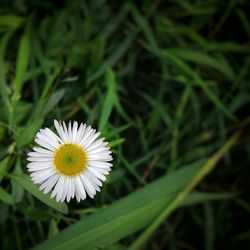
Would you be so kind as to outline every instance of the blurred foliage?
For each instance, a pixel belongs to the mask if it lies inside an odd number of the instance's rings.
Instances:
[[[37,0],[22,0],[8,1],[0,0],[0,182],[0,249],[28,249],[35,246],[39,249],[92,249],[133,249],[142,237],[145,244],[139,249],[245,249],[250,243],[249,225],[250,221],[249,179],[250,147],[249,140],[250,80],[250,28],[249,21],[250,1],[244,0],[148,1],[125,1],[121,2],[98,0],[89,1],[71,0],[58,2]],[[100,193],[93,200],[89,199],[81,203],[59,204],[42,193],[27,177],[26,155],[33,145],[33,138],[40,127],[51,127],[55,118],[62,120],[75,120],[98,127],[109,142],[114,155],[114,168]],[[193,180],[209,165],[218,167],[203,180],[208,171],[203,173],[194,185]],[[229,152],[228,139],[233,133],[241,133],[241,137],[234,141],[234,146]],[[147,228],[156,224],[157,230],[152,235],[146,236]],[[181,196],[178,204],[170,209],[174,200]],[[167,209],[168,215],[161,217]],[[196,191],[191,190],[198,184]]]

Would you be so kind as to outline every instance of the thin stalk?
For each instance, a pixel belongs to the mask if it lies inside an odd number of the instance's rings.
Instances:
[[[226,141],[226,142],[213,156],[209,158],[197,173],[188,184],[172,201],[163,211],[156,219],[135,241],[130,247],[129,250],[134,250],[139,249],[139,247],[146,243],[146,242],[154,232],[171,213],[180,206],[181,203],[188,193],[196,186],[197,186],[204,177],[215,168],[218,162],[229,150],[238,140],[240,136],[241,132],[241,130],[236,132]]]

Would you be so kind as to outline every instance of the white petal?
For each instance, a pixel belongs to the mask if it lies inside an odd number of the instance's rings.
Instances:
[[[79,203],[81,200],[81,196],[80,187],[76,181],[78,179],[74,178],[75,186],[75,188],[76,198]]]
[[[46,162],[50,163],[53,162],[53,157],[28,157],[27,160],[33,162]]]
[[[80,194],[80,196],[82,200],[86,199],[86,193],[84,187],[84,186],[80,177],[78,176],[76,176],[75,179],[76,185]]]
[[[72,195],[71,191],[72,193],[71,181],[72,183],[72,179],[73,178],[69,177],[68,182],[68,186],[67,197],[66,198],[68,203],[70,200]]]
[[[37,167],[35,166],[40,167],[40,166],[43,167],[48,166],[49,165],[50,167],[51,163],[52,162],[29,162],[27,165],[27,167],[31,167],[33,166]]]
[[[57,132],[62,140],[63,142],[67,142],[67,136],[64,131],[60,123],[56,120],[54,120],[54,124],[57,131]]]
[[[54,148],[58,148],[59,146],[59,144],[57,140],[52,136],[48,136],[45,131],[45,129],[40,130],[36,135],[36,137],[42,141],[43,141],[47,143],[53,147]]]
[[[99,132],[96,133],[91,136],[90,135],[88,139],[86,139],[84,146],[86,148],[90,145],[99,137],[101,133]]]
[[[105,151],[109,151],[110,147],[97,147],[97,148],[90,150],[86,150],[88,153],[93,154],[100,153]]]
[[[35,140],[36,143],[43,147],[52,151],[56,150],[55,149],[55,148],[48,143],[43,140],[41,140],[37,138]]]
[[[95,184],[101,187],[102,186],[102,182],[97,178],[90,172],[89,172],[88,168],[85,172],[85,174],[87,177],[87,178],[91,179],[93,185],[94,184]]]
[[[86,128],[86,124],[82,125],[84,124],[81,124],[77,134],[77,140],[76,138],[75,143],[79,144],[79,143],[82,139],[85,133]]]
[[[71,198],[74,198],[75,194],[75,183],[73,178],[71,178]]]
[[[107,180],[106,179],[106,177],[98,171],[96,169],[92,168],[88,168],[88,169],[94,176],[103,181]]]
[[[90,135],[95,133],[95,129],[94,131],[89,125],[87,128],[88,129],[86,129],[83,137],[79,143],[80,145],[84,146],[86,141],[89,137]]]
[[[78,130],[78,124],[75,120],[73,124],[72,135],[72,142],[75,143],[77,138],[78,132],[77,134]]]
[[[64,180],[64,176],[60,175],[59,179],[56,184],[53,191],[52,190],[51,198],[55,197],[62,187],[62,184]]]
[[[89,156],[94,156],[92,157],[97,156],[109,156],[112,152],[108,150],[104,150],[104,151],[96,153],[93,153],[93,151],[88,153]]]
[[[58,137],[55,133],[48,128],[45,128],[44,130],[44,134],[45,132],[48,136],[49,137],[53,138],[54,140],[60,143],[63,143],[62,139]]]
[[[69,121],[68,130],[68,139],[70,143],[73,143],[73,137],[72,126],[71,121]]]
[[[84,173],[80,175],[81,179],[82,179],[82,183],[88,195],[92,198],[93,198],[96,192],[93,186],[86,176],[85,175]]]
[[[92,174],[87,171],[89,170],[85,171],[85,176],[90,180],[92,185],[93,185],[94,189],[99,192],[100,190],[101,185],[102,187],[102,182],[98,179]]]
[[[63,176],[59,179],[61,179],[61,186],[57,193],[56,197],[56,201],[59,202],[61,199],[63,193],[65,182],[65,176]]]
[[[39,189],[41,190],[45,189],[44,190],[43,192],[46,194],[51,191],[52,188],[54,187],[60,176],[58,173],[55,173],[47,179],[40,187]]]
[[[70,137],[69,132],[65,123],[66,122],[63,122],[63,126],[64,132],[66,136],[66,142],[71,142],[70,139]]]
[[[53,151],[49,150],[39,147],[33,147],[33,149],[35,152],[44,153],[51,154],[52,153],[53,155]]]
[[[69,188],[70,180],[69,182],[69,177],[65,177],[64,186],[63,187],[63,191],[61,197],[60,202],[64,202],[65,199]]]
[[[108,169],[101,168],[97,168],[89,166],[88,169],[94,170],[93,169],[98,172],[104,175],[108,175],[109,174]]]
[[[81,199],[80,194],[76,186],[76,190],[75,193],[77,202],[80,202]]]
[[[91,166],[99,168],[109,168],[113,166],[112,164],[108,162],[96,161],[90,161],[89,160],[88,165]]]
[[[32,181],[36,184],[40,184],[50,177],[52,175],[56,172],[55,171],[53,168],[48,168],[50,169],[44,169],[39,171],[33,172],[31,173],[31,177]]]
[[[39,171],[45,169],[54,168],[53,166],[49,164],[39,165],[40,164],[34,165],[29,165],[31,164],[30,162],[27,166],[29,172]]]
[[[53,156],[53,152],[50,151],[50,154],[46,153],[34,152],[29,152],[27,155],[31,157],[52,157]]]
[[[90,151],[98,147],[104,147],[108,144],[107,142],[103,142],[105,138],[100,138],[102,139],[98,139],[98,140],[94,142],[90,145],[87,147],[85,147],[85,151],[86,150]]]
[[[101,155],[96,154],[98,155],[88,155],[90,161],[98,160],[99,161],[111,161],[113,159],[112,156],[103,154],[104,155],[100,154]]]

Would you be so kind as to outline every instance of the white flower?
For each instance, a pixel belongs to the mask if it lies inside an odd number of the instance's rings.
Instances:
[[[56,200],[62,202],[66,199],[68,203],[72,198],[76,197],[77,201],[84,200],[87,195],[93,198],[97,191],[99,191],[102,184],[106,179],[105,175],[108,175],[112,165],[112,164],[108,162],[112,160],[111,152],[107,142],[104,142],[104,138],[98,139],[100,132],[97,132],[89,126],[82,124],[78,127],[78,123],[74,122],[72,126],[70,121],[68,128],[64,122],[62,124],[55,120],[54,123],[58,136],[48,128],[42,129],[36,134],[35,142],[41,146],[39,147],[34,147],[32,152],[29,152],[27,160],[31,162],[27,166],[28,170],[31,174],[32,181],[36,184],[41,184],[40,189],[45,193],[52,191],[51,198],[56,197]]]

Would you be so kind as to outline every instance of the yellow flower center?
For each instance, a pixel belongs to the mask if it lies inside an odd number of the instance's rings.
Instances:
[[[78,175],[83,171],[85,170],[87,165],[88,159],[87,153],[83,150],[83,148],[77,145],[73,144],[65,144],[63,145],[57,149],[54,155],[54,164],[58,172],[59,172],[64,175],[69,176],[74,176]]]

